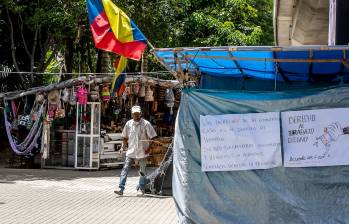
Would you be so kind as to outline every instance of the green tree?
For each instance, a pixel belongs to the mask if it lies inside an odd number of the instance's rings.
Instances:
[[[88,29],[85,4],[84,0],[61,0],[57,1],[47,0],[38,0],[34,1],[26,0],[19,1],[11,0],[2,0],[0,7],[0,20],[4,21],[0,26],[0,30],[5,30],[8,32],[1,32],[0,36],[3,41],[0,45],[1,52],[7,52],[0,55],[1,64],[12,67],[14,71],[20,72],[25,71],[29,75],[20,75],[19,78],[23,80],[24,87],[28,87],[42,84],[42,76],[33,76],[31,72],[43,72],[50,68],[54,72],[58,70],[62,67],[67,72],[71,72],[79,68],[82,70],[86,68],[92,69],[92,58],[90,53],[93,49],[91,41],[91,37],[84,32]],[[56,59],[60,55],[64,55],[63,60]]]
[[[180,46],[222,46],[255,45],[269,45],[273,44],[272,25],[272,0],[227,0],[215,1],[197,0],[193,1],[185,0],[177,0],[176,16],[173,27],[177,35],[175,45]]]
[[[42,84],[44,79],[39,76],[31,76],[29,72],[40,72],[49,71],[56,72],[62,69],[66,72],[90,72],[101,71],[101,63],[102,53],[95,48],[89,26],[85,0],[0,0],[0,60],[0,64],[6,65],[16,71],[27,71],[30,75],[20,76],[26,87]],[[245,45],[273,45],[272,20],[272,0],[124,0],[115,2],[137,25],[155,47],[177,47]],[[146,56],[148,60],[148,71],[163,70],[153,55],[149,53],[149,47]],[[129,62],[128,72],[140,71],[140,62]],[[47,80],[52,80],[52,77],[47,77]],[[63,62],[58,58],[64,58]]]

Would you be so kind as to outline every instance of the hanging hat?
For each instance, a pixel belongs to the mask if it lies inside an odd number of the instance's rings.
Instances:
[[[102,78],[95,78],[95,80],[94,80],[96,84],[99,84],[103,82]]]
[[[131,113],[141,113],[141,109],[140,106],[133,106],[131,109]]]
[[[48,102],[51,104],[58,104],[60,99],[60,92],[57,90],[51,90],[53,91],[49,92],[48,97]]]
[[[45,99],[45,96],[41,93],[40,93],[36,95],[36,99],[34,100],[38,103],[42,103]]]

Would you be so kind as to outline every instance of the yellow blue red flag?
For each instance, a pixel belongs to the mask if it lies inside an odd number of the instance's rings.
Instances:
[[[118,58],[114,64],[115,70],[116,68],[116,73],[112,82],[112,86],[111,91],[116,93],[118,95],[116,96],[121,96],[125,90],[126,86],[125,82],[126,80],[126,76],[125,72],[127,64],[127,58],[120,56],[120,58]]]
[[[135,60],[140,60],[143,53],[147,45],[147,40],[143,34],[129,17],[110,0],[87,0],[87,6],[89,14],[89,22],[96,48],[113,52],[122,56]]]

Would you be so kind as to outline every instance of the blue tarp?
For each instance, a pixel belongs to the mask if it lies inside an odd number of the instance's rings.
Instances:
[[[275,80],[279,82],[306,82],[310,83],[325,82],[349,82],[348,50],[349,46],[335,46],[331,47],[325,46],[309,46],[307,47],[227,47],[205,48],[182,48],[154,49],[155,54],[160,61],[168,70],[173,71],[188,70],[191,75],[237,78],[248,78],[264,80]]]
[[[174,148],[173,193],[181,223],[242,223],[246,224],[321,223],[349,223],[349,166],[341,166],[301,168],[288,168],[280,167],[271,169],[222,172],[201,172],[200,128],[200,115],[240,114],[328,108],[349,107],[349,87],[344,83],[349,82],[348,46],[307,46],[305,47],[230,47],[155,49],[155,55],[168,70],[175,72],[187,72],[192,76],[200,76],[198,89],[183,89],[181,103],[176,122]]]
[[[226,172],[201,172],[200,130],[200,115],[238,114],[326,108],[349,107],[349,87],[336,88],[286,91],[282,92],[223,91],[211,90],[189,89],[183,90],[180,108],[177,118],[175,131],[174,152],[173,193],[181,223],[233,223],[253,224],[326,223],[349,223],[349,166],[314,167],[302,168],[289,168],[281,167],[263,170],[232,171]]]

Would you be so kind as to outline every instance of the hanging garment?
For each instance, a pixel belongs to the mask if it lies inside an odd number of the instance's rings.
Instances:
[[[153,91],[152,90],[150,86],[147,86],[145,94],[145,100],[146,102],[150,102],[154,101]]]
[[[30,111],[31,120],[35,122],[37,119],[38,113],[37,113],[39,110],[40,104],[41,106],[44,100],[44,98],[42,99],[41,100],[41,96],[43,97],[43,96],[41,93],[40,95],[37,95],[31,111],[31,113]],[[39,98],[38,96],[39,96],[40,96]]]
[[[137,82],[132,85],[133,91],[132,89],[133,93],[133,94],[138,95],[140,90],[140,86],[138,82]]]
[[[158,91],[157,97],[158,101],[162,101],[160,102],[164,101],[166,93],[166,88],[162,86],[159,86]]]
[[[17,117],[17,113],[19,108],[19,105],[17,106],[15,101],[11,101],[11,106],[13,118],[16,118]]]
[[[62,91],[62,95],[61,98],[64,103],[65,103],[69,102],[70,98],[70,90],[66,88]]]
[[[104,102],[108,102],[110,99],[110,92],[109,87],[105,85],[105,86],[102,87],[102,101]]]
[[[127,96],[130,96],[132,93],[130,86],[127,86],[125,90]]]
[[[157,100],[156,102],[155,100],[152,104],[152,112],[155,113],[157,112],[158,104]]]
[[[145,97],[145,85],[142,85],[139,91],[139,97]]]
[[[41,147],[41,151],[42,159],[48,159],[49,157],[49,152],[50,144],[49,146],[50,140],[50,123],[48,122],[44,122],[43,127],[42,136]]]
[[[97,102],[98,100],[99,102],[99,87],[98,85],[96,86],[91,90],[93,91],[90,91],[90,95],[91,101]]]
[[[76,104],[76,97],[77,99],[75,88],[73,87],[71,91],[70,98],[69,102],[71,106],[77,105]]]
[[[77,99],[80,105],[86,105],[88,100],[88,92],[84,85],[83,85],[79,87],[78,88],[76,94]]]
[[[165,102],[166,106],[170,108],[170,113],[172,116],[173,112],[173,108],[175,99],[174,94],[172,89],[167,89],[166,92],[165,98]]]

